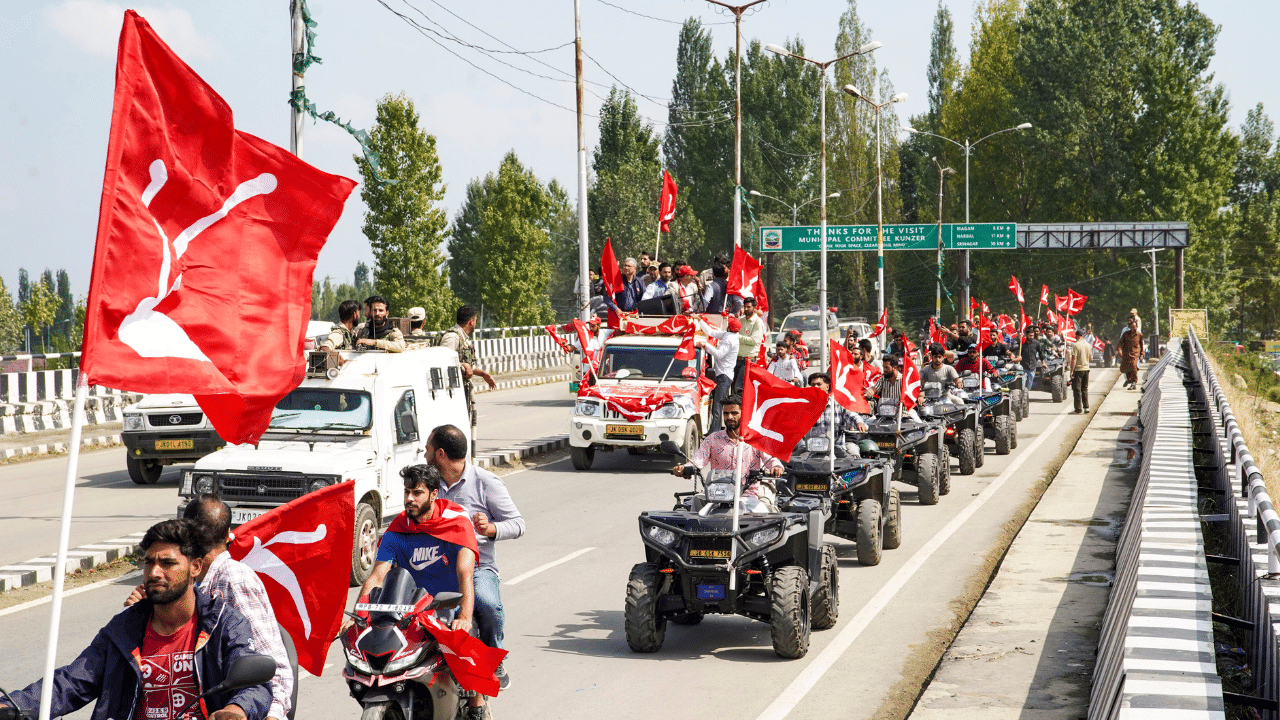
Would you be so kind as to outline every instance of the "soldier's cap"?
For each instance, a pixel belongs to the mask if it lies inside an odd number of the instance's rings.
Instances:
[[[425,320],[425,309],[421,307],[412,307],[408,312],[408,318],[412,321],[421,321]]]

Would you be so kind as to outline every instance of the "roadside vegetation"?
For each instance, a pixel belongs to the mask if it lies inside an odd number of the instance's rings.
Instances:
[[[1263,474],[1269,493],[1274,501],[1280,500],[1280,403],[1280,379],[1266,362],[1255,353],[1236,354],[1217,346],[1209,346],[1209,357],[1220,384],[1230,404],[1254,460]]]

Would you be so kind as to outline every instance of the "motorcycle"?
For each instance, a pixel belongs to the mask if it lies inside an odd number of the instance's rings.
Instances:
[[[433,597],[417,586],[407,570],[394,566],[387,574],[382,587],[372,589],[368,603],[356,603],[356,613],[346,613],[356,623],[341,637],[346,663],[343,674],[352,695],[363,706],[361,720],[455,720],[463,717],[471,693],[460,688],[447,666],[436,639],[421,626],[428,616],[456,608],[462,598],[461,593],[443,592]]]

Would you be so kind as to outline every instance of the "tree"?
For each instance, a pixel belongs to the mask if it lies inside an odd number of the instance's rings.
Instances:
[[[550,300],[546,293],[546,282],[551,270],[548,254],[550,245],[545,226],[550,204],[546,191],[533,173],[522,165],[514,151],[509,151],[504,157],[497,174],[485,177],[485,202],[481,208],[478,228],[479,254],[474,260],[479,269],[476,280],[480,299],[487,309],[490,325],[520,326],[545,324],[553,319]]]
[[[372,149],[382,157],[381,179],[377,178],[362,155],[353,156],[363,179],[361,196],[367,207],[363,231],[370,241],[375,259],[375,284],[377,291],[388,299],[392,314],[405,313],[410,307],[419,306],[426,310],[425,328],[443,329],[453,323],[456,303],[448,284],[448,272],[441,246],[445,239],[448,224],[442,204],[445,188],[441,180],[441,169],[436,150],[436,139],[419,128],[419,117],[411,100],[403,94],[398,96],[387,95],[378,102],[375,125],[370,134]]]
[[[58,269],[56,276],[56,293],[59,304],[57,314],[54,322],[55,334],[67,341],[71,340],[76,333],[75,320],[76,302],[72,294],[70,287],[69,275],[65,269]],[[74,345],[78,348],[78,342]]]
[[[44,330],[53,323],[56,316],[57,306],[57,297],[55,292],[49,288],[42,282],[36,282],[30,284],[26,301],[21,304],[20,311],[23,322],[32,329],[34,336],[39,338],[41,343],[41,352],[47,352],[48,345],[45,341]]]
[[[546,229],[549,236],[549,251],[550,273],[547,284],[547,291],[557,322],[564,322],[578,316],[578,299],[573,295],[579,273],[578,215],[566,189],[553,179],[548,183],[547,192],[549,206],[546,222]],[[592,259],[588,258],[588,266],[594,266]]]
[[[928,83],[928,111],[910,118],[910,127],[937,134],[942,132],[943,113],[959,86],[962,71],[954,42],[954,23],[950,10],[940,1],[935,15],[931,37],[930,59],[926,72]],[[909,136],[899,147],[899,156],[904,222],[937,222],[936,169],[931,159],[937,156],[941,162],[947,159],[942,152],[947,142],[918,132]],[[944,208],[944,214],[954,219],[957,203],[953,200],[951,214]]]
[[[20,349],[22,342],[22,336],[23,320],[18,309],[14,304],[13,299],[2,279],[0,279],[0,354],[13,354]]]
[[[479,286],[479,258],[481,250],[480,227],[481,213],[485,200],[485,188],[482,180],[474,179],[467,184],[465,200],[455,215],[448,243],[450,279],[451,288],[461,303],[479,307],[482,301]]]

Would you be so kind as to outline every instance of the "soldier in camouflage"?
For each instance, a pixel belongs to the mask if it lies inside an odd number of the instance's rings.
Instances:
[[[344,301],[339,305],[338,312],[340,322],[333,325],[325,340],[320,343],[320,350],[351,350],[355,349],[356,333],[355,327],[359,320],[359,302],[349,299]]]
[[[375,349],[390,352],[403,352],[406,348],[406,342],[399,328],[389,321],[387,300],[378,294],[369,298],[366,303],[369,309],[369,321],[358,328],[355,343],[357,349]]]
[[[496,387],[496,383],[490,374],[476,366],[478,359],[473,347],[470,337],[476,326],[479,312],[476,308],[469,306],[461,306],[456,313],[456,325],[445,331],[440,340],[440,346],[447,347],[458,353],[464,379],[464,390],[467,401],[472,427],[476,426],[476,414],[472,391],[471,377],[478,376],[485,380],[491,389]]]

